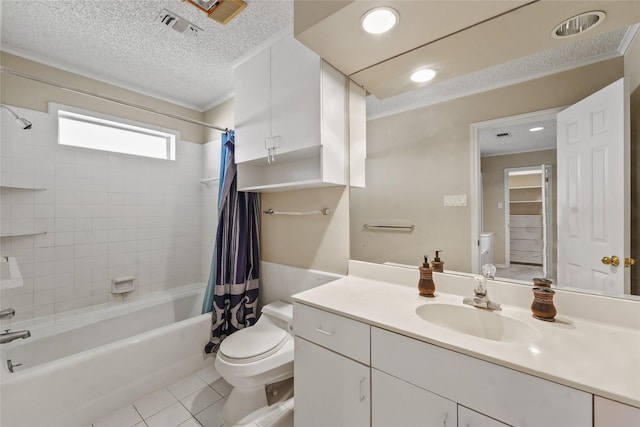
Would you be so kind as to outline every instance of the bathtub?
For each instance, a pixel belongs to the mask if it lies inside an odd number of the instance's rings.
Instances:
[[[162,295],[157,295],[119,306],[62,318],[50,323],[30,326],[31,338],[15,341],[1,346],[0,391],[1,412],[0,423],[2,427],[36,426],[85,427],[102,415],[119,408],[214,362],[212,356],[204,354],[203,349],[209,339],[211,319],[209,314],[199,314],[205,287],[190,285]],[[14,365],[14,373],[9,372],[8,360]]]

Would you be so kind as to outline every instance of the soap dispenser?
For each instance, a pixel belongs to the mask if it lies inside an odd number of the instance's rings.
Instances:
[[[431,263],[431,266],[434,272],[438,272],[442,273],[444,270],[444,264],[439,257],[439,253],[444,251],[440,250],[436,250],[435,253],[435,257]]]
[[[425,254],[424,259],[424,263],[419,267],[420,277],[418,284],[419,295],[431,298],[435,296],[435,286],[432,275],[433,271],[428,262],[428,258]]]

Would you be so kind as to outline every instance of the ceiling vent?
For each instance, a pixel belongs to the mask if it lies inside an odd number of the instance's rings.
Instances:
[[[501,133],[497,133],[496,136],[498,139],[502,138],[506,138],[511,137],[511,133],[509,132],[503,132]]]
[[[155,21],[180,33],[189,36],[196,36],[203,30],[185,19],[181,17],[173,12],[163,9],[158,16]]]

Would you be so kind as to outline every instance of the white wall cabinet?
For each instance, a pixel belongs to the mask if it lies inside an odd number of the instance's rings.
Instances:
[[[236,67],[234,72],[236,137],[235,157],[238,168],[238,188],[244,191],[271,191],[331,185],[345,185],[347,181],[347,90],[346,77],[292,37],[287,37]]]

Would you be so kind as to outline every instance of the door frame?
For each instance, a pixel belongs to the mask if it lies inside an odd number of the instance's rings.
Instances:
[[[557,113],[566,108],[566,106],[558,107],[484,121],[472,123],[470,125],[470,172],[471,187],[470,204],[471,226],[471,238],[470,242],[471,250],[471,272],[475,274],[481,274],[479,241],[482,230],[482,204],[480,200],[482,193],[481,158],[480,153],[480,132],[483,128],[494,127],[498,125],[509,126],[552,117],[556,117]]]

